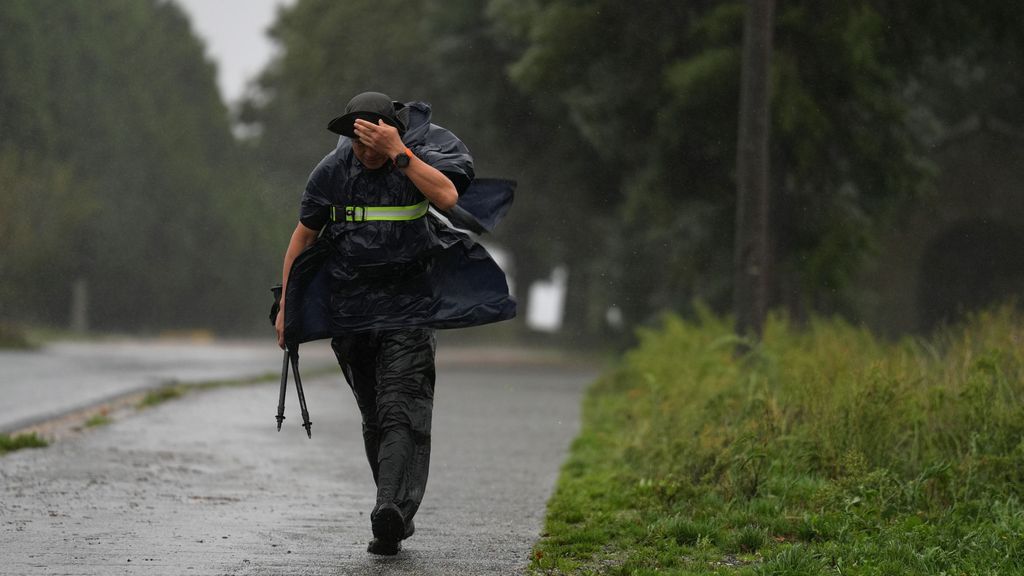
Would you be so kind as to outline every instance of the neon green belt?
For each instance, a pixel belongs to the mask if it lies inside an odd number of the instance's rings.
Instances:
[[[427,214],[429,206],[429,202],[425,200],[413,206],[347,206],[341,207],[332,205],[330,217],[332,222],[344,221],[349,222],[374,221],[408,221],[420,218]],[[344,216],[343,221],[340,216]]]

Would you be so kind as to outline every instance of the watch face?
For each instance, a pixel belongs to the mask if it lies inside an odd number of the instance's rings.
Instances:
[[[410,159],[407,153],[403,153],[399,154],[394,158],[394,162],[397,167],[402,168],[406,167],[410,164]]]

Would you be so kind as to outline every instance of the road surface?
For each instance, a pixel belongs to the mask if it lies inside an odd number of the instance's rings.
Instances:
[[[127,394],[148,390],[176,382],[197,382],[255,377],[280,370],[281,354],[271,338],[260,341],[200,343],[185,340],[132,340],[85,342],[59,342],[50,344],[37,351],[0,351],[0,433],[9,433],[42,420],[47,420]],[[301,350],[303,364],[315,368],[328,365],[334,361],[327,346],[310,345]]]
[[[290,395],[284,430],[276,432],[277,383],[202,391],[120,418],[110,425],[89,429],[43,449],[23,450],[0,457],[0,575],[96,575],[133,574],[327,575],[363,574],[473,575],[521,573],[540,531],[546,503],[571,440],[577,432],[580,394],[595,372],[556,364],[502,360],[502,355],[467,352],[448,357],[462,360],[441,362],[436,390],[431,471],[425,500],[416,519],[417,532],[396,557],[375,557],[365,552],[375,491],[362,450],[359,419],[351,394],[338,376],[313,378],[304,384],[313,423],[313,440],[306,439],[294,395]]]

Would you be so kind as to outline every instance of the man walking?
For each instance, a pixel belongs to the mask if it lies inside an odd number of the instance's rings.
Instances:
[[[430,107],[423,103],[401,104],[380,93],[366,92],[351,98],[343,114],[330,122],[327,129],[341,135],[337,147],[320,162],[310,176],[301,200],[300,217],[284,256],[281,310],[275,324],[279,345],[292,347],[305,340],[328,337],[361,412],[365,450],[377,489],[376,504],[370,515],[373,537],[367,549],[371,553],[388,555],[398,553],[401,541],[414,533],[413,519],[423,498],[428,474],[435,370],[435,328],[467,326],[511,318],[515,312],[503,275],[479,245],[427,213],[430,204],[442,211],[452,210],[474,179],[473,160],[466,146],[447,130],[430,123]],[[310,300],[309,291],[288,288],[296,258],[316,241],[328,245],[324,274],[330,295],[317,304],[290,302],[294,299]],[[301,328],[292,325],[311,315],[318,317]],[[310,329],[311,323],[328,327]]]

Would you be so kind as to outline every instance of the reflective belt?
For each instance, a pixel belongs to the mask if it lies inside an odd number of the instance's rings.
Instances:
[[[425,200],[418,204],[410,206],[349,206],[341,207],[332,205],[330,217],[332,222],[344,221],[349,222],[374,221],[408,221],[420,218],[427,214],[429,206],[429,202]],[[344,219],[339,218],[343,215]]]

